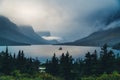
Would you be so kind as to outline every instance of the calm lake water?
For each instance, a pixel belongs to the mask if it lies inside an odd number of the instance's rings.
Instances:
[[[16,53],[17,54],[19,50],[23,50],[25,54],[25,56],[29,57],[33,57],[33,58],[37,57],[42,61],[46,61],[44,60],[49,59],[54,55],[52,54],[56,53],[56,56],[60,56],[62,53],[66,53],[68,51],[70,54],[71,55],[75,58],[85,57],[83,56],[89,51],[90,52],[94,52],[94,50],[100,51],[101,48],[99,47],[92,47],[78,46],[64,46],[50,45],[33,45],[31,46],[9,46],[8,45],[9,51],[11,54]],[[6,46],[0,46],[0,51],[2,51],[6,49]],[[62,47],[62,50],[59,50],[60,47]]]

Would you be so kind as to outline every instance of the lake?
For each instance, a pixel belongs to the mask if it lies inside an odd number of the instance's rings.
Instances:
[[[80,58],[81,56],[81,58],[85,56],[85,54],[89,51],[90,52],[94,52],[94,50],[100,51],[101,48],[99,47],[93,47],[79,46],[67,46],[53,45],[32,45],[30,46],[8,46],[9,52],[13,54],[14,53],[16,53],[17,54],[19,50],[23,50],[25,54],[25,56],[29,57],[33,57],[33,58],[37,57],[42,61],[46,61],[44,60],[49,59],[54,55],[52,54],[56,53],[56,56],[60,56],[62,53],[66,53],[68,51],[70,54],[71,56],[72,54],[73,58]],[[0,46],[0,51],[2,51],[6,49],[6,46]],[[62,47],[62,50],[59,50],[60,47]],[[119,52],[117,50],[114,51]]]

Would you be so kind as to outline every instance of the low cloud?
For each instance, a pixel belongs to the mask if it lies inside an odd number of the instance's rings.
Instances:
[[[54,36],[42,36],[43,39],[50,40],[54,40],[61,41],[62,39],[62,38]]]
[[[88,1],[82,0],[0,0],[3,2],[0,2],[0,14],[5,16],[7,17],[15,23],[19,25],[32,25],[35,30],[38,31],[47,30],[51,32],[52,36],[58,36],[63,38],[68,41],[75,40],[83,37],[95,31],[103,28],[107,26],[104,24],[104,20],[110,16],[107,15],[110,15],[117,11],[119,8],[119,0],[92,0]]]

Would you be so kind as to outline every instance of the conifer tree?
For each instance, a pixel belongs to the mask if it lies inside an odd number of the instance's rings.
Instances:
[[[93,72],[91,72],[92,66],[92,60],[90,52],[88,52],[85,56],[85,61],[84,59],[85,65],[85,75],[89,75]]]
[[[103,74],[105,71],[106,73],[111,73],[114,69],[113,68],[115,67],[113,66],[114,65],[114,61],[115,61],[115,55],[114,54],[113,51],[108,51],[107,47],[108,48],[107,44],[106,44],[101,48],[102,51],[101,51],[100,59],[101,59],[101,65],[100,66],[101,66],[101,69],[100,70],[102,71]],[[111,64],[113,64],[111,65]],[[111,66],[111,67],[110,67]]]
[[[71,80],[72,78],[71,79],[71,74],[72,68],[73,60],[72,56],[69,55],[69,52],[67,52],[65,56],[64,53],[62,55],[60,59],[61,71],[61,73],[65,80]]]
[[[59,71],[58,58],[57,59],[55,52],[52,58],[51,65],[52,70],[51,68],[52,72],[53,75],[58,75]]]
[[[92,55],[91,53],[91,64],[92,68],[91,71],[92,69],[92,74],[99,74],[99,64],[98,66],[99,62],[97,54],[97,53],[96,49]]]

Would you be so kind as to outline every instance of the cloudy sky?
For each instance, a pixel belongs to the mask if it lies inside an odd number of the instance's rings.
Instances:
[[[69,41],[75,40],[84,37],[93,32],[97,30],[99,30],[107,26],[101,23],[103,18],[105,18],[112,14],[112,13],[117,11],[119,8],[119,4],[118,0],[78,0],[0,0],[0,15],[3,15],[7,17],[12,21],[18,25],[29,25],[33,26],[34,30],[37,31],[50,31],[52,35],[53,36],[57,36]]]

